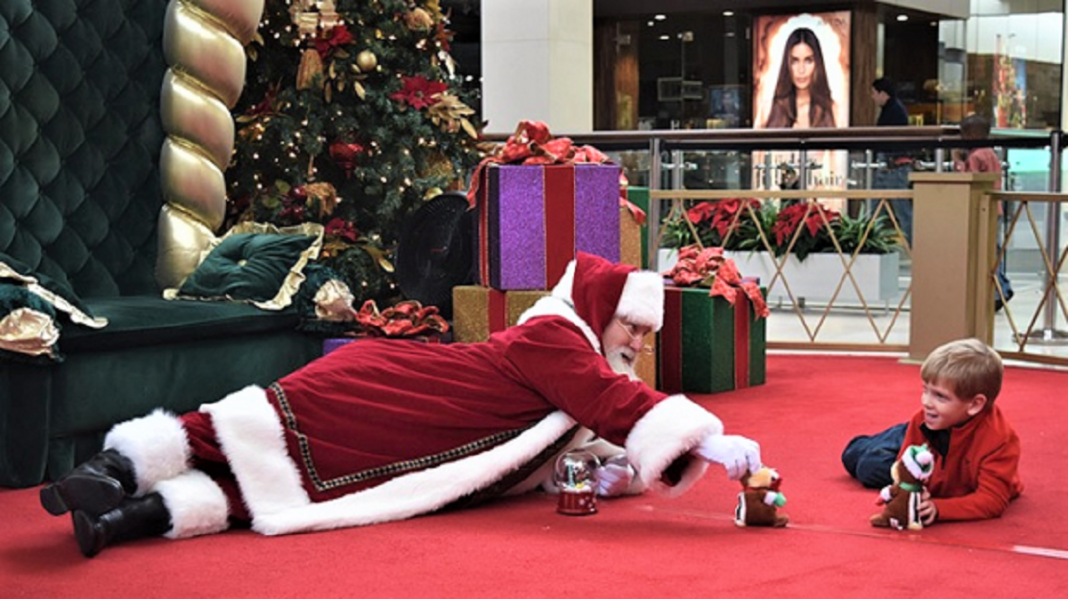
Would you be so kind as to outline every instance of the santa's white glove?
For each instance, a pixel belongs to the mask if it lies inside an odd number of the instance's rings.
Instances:
[[[596,472],[598,481],[597,490],[597,495],[603,497],[611,497],[625,494],[629,490],[635,474],[634,469],[623,460],[613,460],[597,468]]]
[[[727,469],[728,476],[732,480],[738,480],[748,471],[755,472],[762,466],[759,444],[751,439],[736,435],[727,435],[715,434],[707,437],[693,450],[697,455],[710,462],[721,464]]]

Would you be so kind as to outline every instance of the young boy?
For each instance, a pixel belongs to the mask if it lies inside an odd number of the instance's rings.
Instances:
[[[920,409],[907,423],[898,454],[909,445],[927,443],[935,455],[935,467],[918,510],[923,523],[929,525],[937,521],[970,520],[998,517],[1023,489],[1018,473],[1020,446],[1019,438],[995,402],[1001,387],[1003,368],[999,355],[978,339],[965,339],[951,342],[936,348],[920,367],[923,386]],[[842,457],[849,469],[849,458],[858,458],[854,439]]]

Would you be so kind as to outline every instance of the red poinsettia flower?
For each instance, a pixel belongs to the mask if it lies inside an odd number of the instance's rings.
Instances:
[[[726,236],[732,225],[737,225],[737,214],[751,204],[754,210],[759,210],[760,204],[758,200],[752,199],[744,200],[740,198],[730,198],[721,200],[701,202],[688,210],[687,215],[690,221],[696,225],[709,220],[709,226],[717,232],[721,238]]]
[[[819,204],[813,204],[811,210],[808,204],[800,203],[783,208],[779,213],[772,230],[778,245],[782,245],[790,241],[803,220],[810,237],[815,237],[824,226],[825,218],[827,223],[832,223],[840,217],[840,212],[826,208]]]
[[[688,210],[687,215],[690,221],[696,225],[699,224],[710,217],[716,210],[716,206],[714,202],[706,201],[698,204]]]
[[[435,96],[448,90],[446,83],[428,80],[424,77],[418,75],[413,77],[402,77],[404,88],[390,95],[391,99],[406,103],[416,109],[422,109],[430,106],[440,101]]]
[[[345,220],[341,218],[333,218],[325,225],[324,232],[325,236],[330,237],[336,237],[355,244],[358,240],[359,234],[354,224],[350,221]]]
[[[321,59],[325,60],[332,50],[341,46],[352,43],[355,39],[345,25],[338,25],[327,30],[323,31],[314,43],[317,51]]]

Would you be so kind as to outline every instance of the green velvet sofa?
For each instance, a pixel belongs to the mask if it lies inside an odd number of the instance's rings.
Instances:
[[[321,354],[322,340],[297,332],[298,317],[293,309],[271,313],[245,304],[164,300],[154,275],[161,206],[159,159],[165,134],[160,115],[160,90],[167,67],[162,45],[167,0],[68,0],[61,2],[6,0],[0,3],[0,251],[71,288],[95,316],[109,319],[108,326],[96,330],[64,322],[58,344],[64,360],[41,365],[9,360],[0,362],[0,486],[25,487],[59,476],[96,451],[110,425],[160,407],[181,413],[251,383],[266,384]]]

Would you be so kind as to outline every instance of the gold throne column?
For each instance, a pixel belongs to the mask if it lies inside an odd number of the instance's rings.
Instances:
[[[246,58],[244,47],[254,36],[263,12],[264,0],[171,0],[167,9],[163,39],[165,58],[170,66],[164,78],[161,94],[161,115],[166,136],[160,156],[160,171],[163,203],[158,220],[158,249],[155,280],[161,288],[177,287],[200,263],[203,253],[210,248],[216,233],[223,223],[226,210],[225,172],[234,147],[235,126],[230,110],[238,100],[245,84]]]

